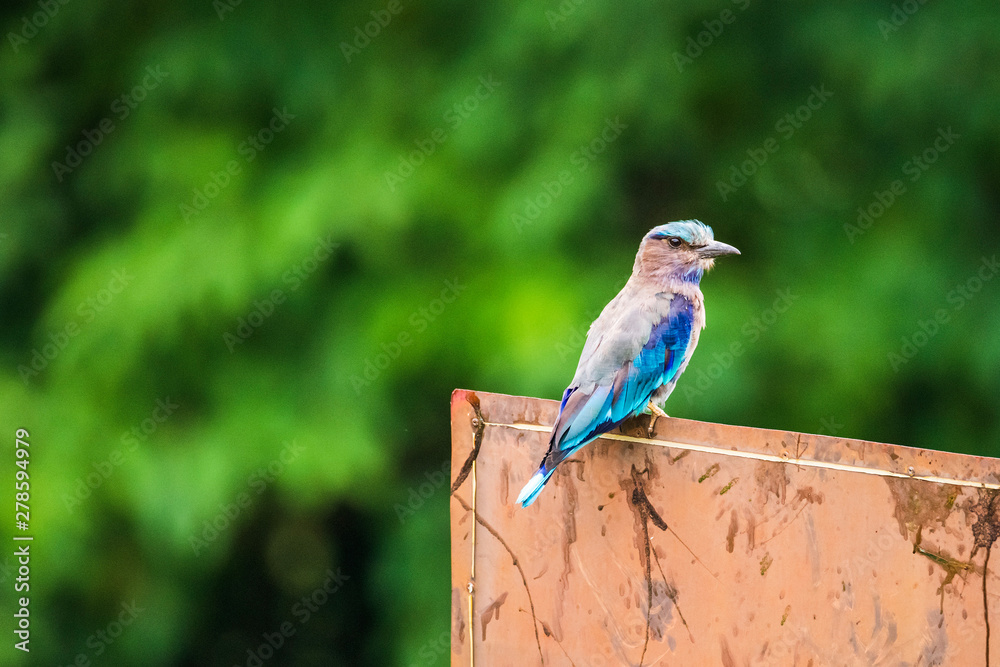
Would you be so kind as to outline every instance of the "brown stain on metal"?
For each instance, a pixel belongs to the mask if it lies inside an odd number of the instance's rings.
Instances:
[[[643,648],[638,667],[642,667],[649,644],[652,617],[652,610],[654,605],[653,586],[651,567],[651,556],[656,554],[651,547],[648,524],[652,516],[655,516],[654,522],[658,527],[662,525],[662,529],[666,529],[666,524],[652,506],[645,493],[640,475],[649,473],[648,468],[640,474],[633,465],[631,469],[631,485],[626,482],[622,483],[623,490],[627,490],[628,486],[632,487],[630,502],[637,527],[637,545],[645,579],[647,608],[646,609]],[[641,605],[637,602],[637,606],[641,609]]]
[[[756,517],[754,513],[747,508],[744,513],[744,517],[747,522],[746,534],[747,536],[747,553],[752,552],[756,545]]]
[[[975,546],[973,552],[973,556],[980,547],[989,549],[1000,535],[1000,494],[993,490],[979,489],[977,501],[970,509],[977,519],[972,528]]]
[[[564,538],[562,542],[563,569],[555,591],[556,607],[555,618],[552,619],[552,628],[556,641],[561,641],[564,636],[561,620],[564,610],[566,596],[569,589],[569,576],[573,570],[571,555],[571,549],[577,538],[577,531],[575,514],[578,503],[578,494],[571,472],[567,472],[562,475],[560,486],[564,488],[563,499],[564,514],[563,518],[564,528]]]
[[[452,595],[452,608],[454,612],[454,617],[452,625],[452,641],[458,640],[458,645],[463,645],[466,635],[466,626],[462,609],[463,591],[455,586]]]
[[[649,521],[659,529],[671,533],[707,571],[707,567],[701,560],[666,523],[649,500],[644,488],[641,476],[654,477],[655,471],[649,466],[640,473],[633,464],[631,471],[631,485],[626,481],[619,483],[625,491],[631,486],[630,502],[637,527],[637,543],[640,559],[645,575],[646,593],[645,634],[642,654],[639,663],[641,667],[645,658],[651,632],[657,641],[661,641],[665,635],[666,627],[670,620],[670,611],[663,601],[664,596],[671,601],[681,621],[688,633],[690,641],[694,644],[694,637],[678,603],[679,593],[677,588],[668,581],[660,563],[656,550],[652,548],[649,536]],[[654,559],[662,580],[662,587],[658,581],[654,591],[651,563]],[[636,595],[636,606],[641,609],[637,590]],[[656,607],[660,610],[654,614]]]
[[[992,546],[1000,534],[1000,493],[994,490],[979,489],[977,501],[971,508],[972,513],[976,516],[976,521],[972,527],[975,545],[970,555],[970,561],[981,547],[987,551],[984,561],[982,586],[985,630],[985,656],[986,664],[990,665],[990,638],[989,601],[987,589],[988,569]]]
[[[481,412],[481,404],[477,395],[473,392],[465,392],[465,398],[472,407],[476,415],[473,419],[471,425],[474,431],[474,445],[468,457],[464,463],[451,487],[451,493],[454,494],[461,486],[467,478],[471,471],[473,465],[479,454],[482,445],[484,432],[486,427],[486,421]]]
[[[824,500],[824,496],[821,492],[817,492],[810,486],[804,486],[796,491],[795,502],[802,501],[811,504],[822,504]]]
[[[925,549],[921,546],[922,538],[922,527],[918,531],[913,550],[914,553],[924,556],[944,569],[947,574],[937,591],[940,596],[940,610],[943,621],[945,588],[951,583],[959,572],[971,570],[973,565],[952,558],[943,552],[939,553]],[[933,567],[929,570],[933,573]]]
[[[655,482],[660,476],[657,462],[655,457],[651,457],[649,452],[647,451],[644,457],[644,471],[647,480],[651,483]]]
[[[723,636],[720,640],[721,646],[721,663],[723,667],[737,667],[731,651],[725,638]]]
[[[768,537],[761,542],[762,546],[780,535],[797,521],[807,507],[813,504],[822,504],[824,499],[823,494],[815,491],[811,486],[805,486],[797,490],[790,507],[796,512],[790,518],[786,515],[777,529]],[[787,478],[785,484],[780,490],[782,495],[780,497],[783,504],[785,499],[784,496],[787,490]],[[780,510],[774,516],[778,516],[782,514],[782,510]]]
[[[714,578],[719,579],[701,559],[674,530],[670,528],[649,500],[638,477],[639,474],[645,474],[650,482],[654,481],[657,477],[657,469],[647,456],[646,461],[646,467],[642,473],[637,473],[634,464],[632,468],[632,475],[634,487],[633,494],[633,502],[637,501],[635,491],[639,490],[638,500],[645,509],[646,516],[659,529],[670,533],[695,560],[700,566]]]
[[[648,500],[645,496],[640,479],[640,475],[634,464],[631,469],[631,479],[621,483],[623,490],[627,490],[631,485],[631,492],[630,505],[633,510],[634,523],[636,528],[636,534],[635,543],[638,550],[646,587],[646,597],[649,607],[652,607],[651,548],[649,537],[648,526],[649,515],[647,509]],[[645,623],[643,647],[638,667],[642,667],[649,642],[650,626],[650,621],[648,613],[645,618]]]
[[[502,506],[509,506],[510,467],[510,460],[504,459],[501,464],[500,483],[500,498]]]
[[[563,475],[573,475],[575,474],[578,480],[583,481],[583,477],[580,471],[585,466],[585,460],[574,458],[570,458],[561,463],[554,474],[553,481]]]
[[[739,529],[739,524],[737,512],[735,509],[731,511],[731,518],[726,540],[726,548],[728,553],[734,553],[735,539]]]
[[[759,461],[755,468],[755,483],[763,493],[763,501],[765,505],[772,492],[781,503],[785,504],[788,481],[786,473],[786,464],[768,461]]]
[[[487,634],[487,627],[492,620],[499,620],[500,614],[500,609],[506,600],[509,593],[505,592],[488,606],[480,616],[481,622],[482,641],[486,642]]]
[[[898,523],[901,536],[905,539],[909,539],[909,531],[938,522],[944,525],[953,506],[957,489],[951,485],[937,484],[930,484],[917,480],[885,477],[884,480],[889,488],[895,506],[894,515]]]

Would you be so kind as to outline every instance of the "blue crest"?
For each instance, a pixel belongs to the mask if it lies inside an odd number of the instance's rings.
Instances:
[[[704,245],[714,240],[714,234],[712,228],[697,220],[687,220],[668,223],[655,227],[645,237],[655,239],[661,239],[673,236],[681,238],[690,245],[697,246]]]

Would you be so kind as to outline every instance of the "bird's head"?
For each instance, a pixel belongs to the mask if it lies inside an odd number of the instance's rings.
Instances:
[[[712,228],[697,220],[689,220],[669,223],[655,227],[647,233],[642,242],[636,260],[636,269],[648,274],[698,283],[704,272],[713,267],[715,258],[720,256],[741,253],[735,247],[715,240]]]

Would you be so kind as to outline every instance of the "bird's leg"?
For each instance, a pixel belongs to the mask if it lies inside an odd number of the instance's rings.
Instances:
[[[670,417],[662,409],[651,401],[647,404],[647,408],[652,414],[647,431],[648,437],[652,438],[656,422],[659,417]]]
[[[651,413],[658,417],[665,417],[669,418],[669,415],[662,410],[661,408],[651,401],[650,401],[647,406]]]

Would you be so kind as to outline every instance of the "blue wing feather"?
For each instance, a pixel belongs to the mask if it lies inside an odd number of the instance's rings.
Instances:
[[[694,308],[692,303],[681,295],[674,295],[667,315],[653,326],[648,339],[634,359],[626,363],[614,376],[609,385],[600,385],[586,391],[578,387],[570,387],[565,391],[547,455],[539,469],[519,495],[518,502],[525,506],[533,502],[559,463],[601,434],[609,431],[645,408],[654,392],[660,387],[674,379],[686,356],[694,322]]]
[[[675,295],[668,313],[652,328],[649,338],[636,357],[615,374],[611,387],[598,387],[584,400],[573,401],[571,413],[563,414],[578,388],[567,388],[560,409],[560,419],[567,425],[561,432],[557,429],[556,449],[571,453],[601,433],[608,431],[645,408],[655,390],[673,379],[683,362],[691,336],[694,317],[693,306],[689,300],[679,295]]]

